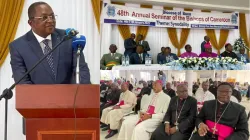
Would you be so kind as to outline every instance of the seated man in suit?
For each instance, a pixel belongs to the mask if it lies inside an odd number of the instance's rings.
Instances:
[[[245,63],[249,63],[249,58],[248,57],[245,53],[245,48],[243,47],[241,47],[238,54],[237,53],[238,61],[241,61]]]
[[[149,55],[145,53],[144,54],[143,46],[139,45],[136,47],[136,53],[133,53],[130,57],[130,64],[145,64],[145,59],[146,55]]]
[[[222,57],[230,57],[234,59],[236,59],[234,58],[238,59],[237,55],[233,52],[233,48],[231,44],[229,43],[228,42],[225,46],[225,51],[219,55]]]
[[[135,39],[135,35],[133,32],[130,37],[131,38],[126,39],[124,42],[125,51],[124,54],[126,57],[128,55],[129,56],[134,53],[136,52],[136,42],[134,41]]]
[[[204,45],[208,43],[210,44],[209,40],[210,42],[210,38],[208,36],[204,36],[204,40],[201,44],[201,53],[204,52],[205,52],[205,46]]]
[[[191,45],[187,44],[186,46],[185,44],[185,48],[186,52],[181,54],[180,58],[181,56],[181,58],[188,57],[186,58],[193,57],[198,57],[198,55],[197,54],[192,52],[192,48]]]
[[[161,47],[161,52],[157,54],[157,62],[158,64],[162,64],[160,60],[162,56],[163,56],[165,51],[165,47]]]
[[[31,30],[24,35],[15,40],[9,44],[11,62],[10,62],[12,69],[14,80],[16,83],[28,71],[46,54],[57,44],[62,40],[65,35],[65,30],[57,29],[55,28],[56,22],[56,16],[51,7],[47,3],[43,2],[34,2],[28,9],[28,16],[29,18],[28,23],[31,27]],[[72,48],[72,40],[65,41],[53,52],[39,65],[29,74],[22,80],[21,80],[19,84],[74,84],[76,79],[76,52]],[[90,75],[88,66],[85,60],[84,55],[85,54],[81,53],[80,58],[80,84],[90,84]]]
[[[139,45],[143,46],[144,52],[144,53],[148,53],[146,52],[150,51],[150,47],[147,41],[143,40],[143,35],[139,34],[138,37],[138,41],[137,45]]]
[[[217,57],[218,55],[217,54],[212,52],[212,46],[208,43],[204,45],[205,48],[205,52],[203,52],[198,56],[201,57],[208,57],[206,58],[211,57]]]
[[[176,96],[175,89],[174,91],[171,87],[171,83],[169,82],[167,82],[166,87],[167,88],[163,90],[164,92],[165,93],[171,97],[172,98]]]
[[[163,64],[171,62],[175,60],[178,60],[178,58],[176,54],[172,53],[171,52],[171,48],[170,47],[166,47],[165,50],[164,55],[161,56],[159,61],[160,61],[161,64]]]
[[[110,52],[111,53],[105,54],[104,54],[100,62],[101,68],[103,70],[111,70],[113,66],[117,65],[121,65],[122,61],[121,63],[122,59],[121,61],[122,57],[122,54],[116,52],[117,48],[115,44],[111,44],[109,48]]]

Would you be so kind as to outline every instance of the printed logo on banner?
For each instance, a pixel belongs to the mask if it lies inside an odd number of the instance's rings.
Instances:
[[[109,16],[113,16],[114,17],[116,13],[115,12],[115,6],[108,6],[107,16],[108,15]]]
[[[237,22],[238,18],[238,14],[236,13],[234,15],[233,13],[231,17],[231,21],[233,24],[237,24],[238,20]]]

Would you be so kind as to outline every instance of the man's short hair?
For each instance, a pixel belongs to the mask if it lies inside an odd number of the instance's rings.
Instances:
[[[167,49],[171,50],[171,48],[169,47],[164,48]]]
[[[34,16],[36,12],[36,7],[40,5],[46,5],[50,6],[45,2],[36,2],[32,4],[31,4],[28,9],[28,15],[29,19],[35,18],[34,17]]]
[[[219,84],[217,88],[218,88],[223,85],[228,85],[232,90],[233,92],[233,88],[231,84],[227,82],[223,82]]]
[[[192,45],[186,44],[185,47],[186,50],[188,46],[192,47],[190,46]]]
[[[232,44],[228,43],[226,45],[225,43],[225,48],[226,48],[230,45]]]
[[[204,41],[207,37],[209,36],[204,36]]]
[[[113,47],[118,47],[114,44],[111,44],[110,47],[115,46]]]

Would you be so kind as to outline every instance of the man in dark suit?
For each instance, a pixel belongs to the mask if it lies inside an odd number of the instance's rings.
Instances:
[[[210,38],[208,36],[204,36],[204,40],[201,44],[201,53],[204,52],[205,52],[205,48],[204,45],[210,41]]]
[[[15,82],[16,82],[29,70],[46,54],[58,43],[62,40],[65,34],[65,30],[55,29],[56,21],[56,16],[51,7],[47,3],[43,2],[38,2],[31,4],[28,10],[28,15],[29,19],[28,22],[32,29],[24,35],[10,43],[9,47],[10,49],[11,60],[11,64],[13,75]],[[72,40],[68,40],[64,42],[39,65],[18,84],[70,84],[75,83],[76,67],[76,52],[72,48]],[[89,69],[85,61],[83,53],[81,53],[80,64],[80,84],[90,84],[90,76]]]
[[[160,62],[162,56],[164,56],[165,48],[166,47],[161,47],[161,52],[157,54],[157,62],[158,64],[162,64],[161,60]]]
[[[149,45],[147,41],[143,40],[143,35],[139,34],[138,37],[138,41],[137,45],[139,45],[143,46],[144,52],[145,53],[146,53],[151,50],[150,49]]]
[[[229,43],[228,42],[225,46],[225,51],[219,55],[222,57],[230,57],[234,59],[238,59],[238,56],[233,52],[233,48],[231,44]]]
[[[171,88],[171,84],[172,83],[168,82],[167,81],[166,88],[164,91],[163,89],[164,93],[165,93],[171,97],[171,98],[176,96],[176,95],[175,91]]]
[[[170,47],[166,47],[165,50],[164,55],[161,56],[159,60],[161,63],[162,64],[168,63],[174,61],[174,60],[178,60],[178,58],[176,54],[172,53],[171,52],[171,48]]]
[[[130,57],[130,64],[145,64],[145,59],[146,55],[149,55],[145,53],[144,54],[143,46],[139,45],[138,45],[136,49],[136,53],[133,53]]]
[[[126,39],[124,42],[125,51],[124,54],[126,57],[128,55],[129,56],[134,53],[136,52],[136,42],[134,41],[135,37],[135,35],[136,34],[132,33],[130,38]]]

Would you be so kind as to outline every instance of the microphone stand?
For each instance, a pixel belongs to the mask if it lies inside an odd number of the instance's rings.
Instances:
[[[1,100],[1,99],[5,98],[5,119],[4,136],[4,140],[7,140],[7,125],[8,109],[8,100],[12,98],[13,94],[12,90],[13,90],[16,85],[18,84],[31,72],[50,54],[57,48],[58,48],[61,43],[67,40],[72,38],[75,35],[70,34],[69,35],[65,35],[61,41],[54,47],[53,47],[51,51],[42,57],[36,64],[21,77],[18,81],[11,85],[11,87],[5,89],[2,93],[2,95],[0,95],[0,102]]]
[[[79,84],[80,82],[80,75],[79,77],[80,70],[79,66],[80,60],[81,51],[81,47],[79,44],[77,50],[76,56],[77,54],[77,60],[76,73],[76,84]]]

